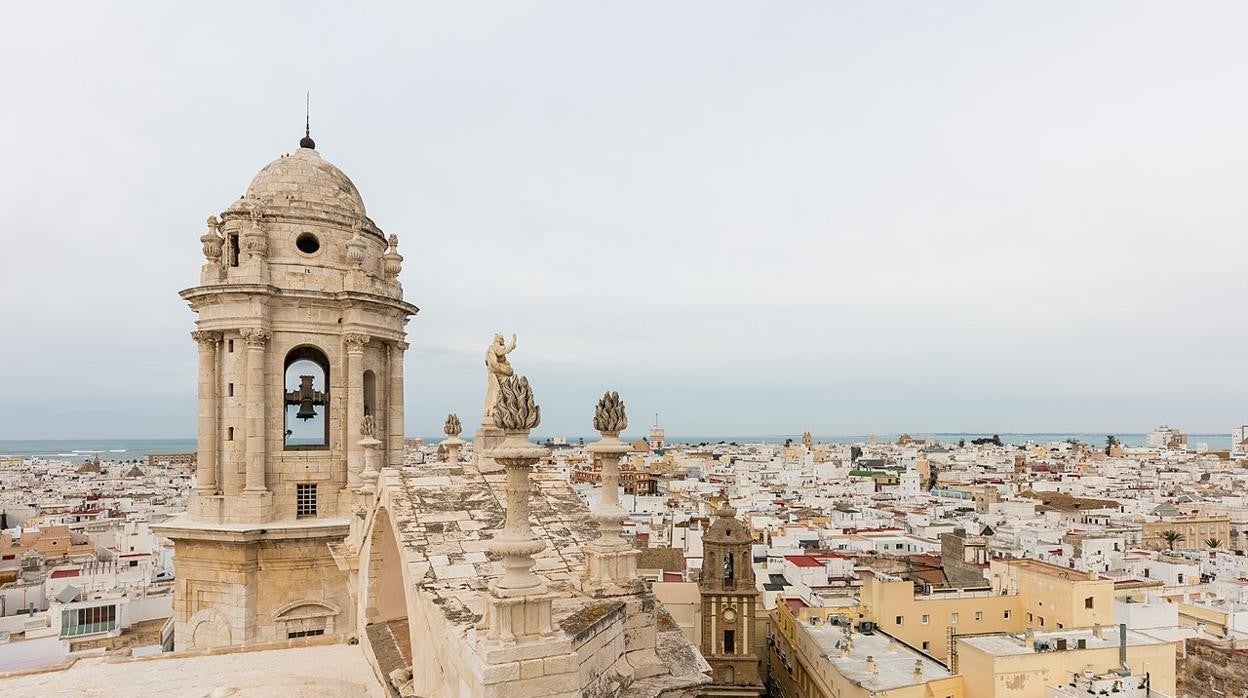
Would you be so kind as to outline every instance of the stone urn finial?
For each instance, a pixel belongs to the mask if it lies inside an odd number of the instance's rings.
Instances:
[[[395,234],[390,234],[388,240],[389,246],[383,257],[383,264],[385,273],[392,278],[397,278],[401,270],[403,256],[397,251],[398,243],[398,236]]]
[[[219,263],[221,257],[223,244],[223,239],[219,232],[220,223],[216,215],[210,215],[207,219],[207,230],[204,235],[200,238],[203,248],[203,252],[207,260],[211,263]]]
[[[512,432],[529,431],[540,425],[540,408],[535,402],[533,392],[526,377],[512,375],[501,383],[497,402],[493,414],[494,423],[497,427]]]
[[[598,402],[593,422],[594,429],[603,434],[618,436],[623,430],[627,428],[628,422],[623,401],[619,398],[618,391],[607,392]]]
[[[347,244],[347,257],[348,261],[358,268],[361,266],[365,258],[366,244],[361,235],[361,229],[359,224],[353,225],[353,235],[351,239]]]
[[[462,432],[462,427],[459,417],[454,413],[450,413],[447,417],[444,426],[444,432],[448,437],[455,438],[459,436]]]

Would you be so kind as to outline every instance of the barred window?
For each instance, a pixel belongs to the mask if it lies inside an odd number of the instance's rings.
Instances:
[[[299,483],[296,486],[296,512],[297,518],[315,517],[317,514],[317,484]]]
[[[324,635],[324,630],[322,627],[317,629],[303,630],[297,630],[287,631],[287,639],[293,639],[305,637],[320,636]]]

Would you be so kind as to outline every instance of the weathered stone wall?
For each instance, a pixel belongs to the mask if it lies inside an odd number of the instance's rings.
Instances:
[[[1235,650],[1230,642],[1217,642],[1199,639],[1188,639],[1185,643],[1185,656],[1179,658],[1177,669],[1178,679],[1177,686],[1179,698],[1204,698],[1208,696],[1248,696],[1248,649]]]

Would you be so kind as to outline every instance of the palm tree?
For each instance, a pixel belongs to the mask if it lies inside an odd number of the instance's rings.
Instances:
[[[1204,540],[1204,544],[1211,549],[1216,549],[1222,547],[1223,541],[1216,537],[1211,537]]]
[[[1171,529],[1160,532],[1160,538],[1166,542],[1169,550],[1174,550],[1176,543],[1184,542],[1186,538],[1183,533]]]

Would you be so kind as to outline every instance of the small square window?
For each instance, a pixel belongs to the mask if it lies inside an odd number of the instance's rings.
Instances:
[[[951,613],[950,620],[950,624],[957,624],[959,619],[959,614],[956,612]]]
[[[234,441],[234,427],[227,427],[227,431],[226,438],[227,441]]]
[[[923,614],[921,618],[921,621],[923,625],[928,625],[930,621],[930,615],[928,614]]]
[[[921,646],[922,650],[926,651],[930,649],[930,642],[928,641],[923,641]]]
[[[896,616],[895,619],[895,624],[899,626],[904,624],[903,623],[903,616]]]
[[[309,483],[296,483],[296,514],[297,518],[302,518],[315,517],[317,514],[317,485]]]
[[[975,621],[978,622],[982,622],[983,620],[983,612],[981,611],[976,611],[975,614]]]
[[[1008,621],[1011,617],[1011,611],[1006,609],[1003,613],[1003,618]]]
[[[227,397],[234,397],[234,383],[230,382],[227,386]]]

